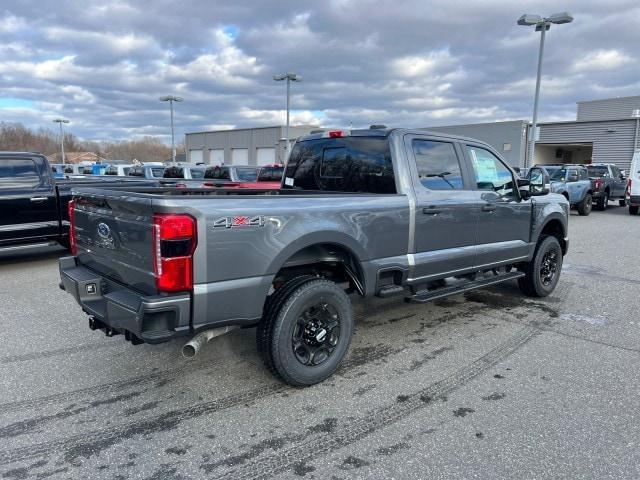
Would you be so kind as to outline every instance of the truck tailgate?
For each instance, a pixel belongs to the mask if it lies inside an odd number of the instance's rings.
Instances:
[[[156,294],[152,234],[153,233],[151,199],[131,196],[118,192],[90,193],[76,192],[75,223],[78,262],[90,269],[114,281],[146,294]]]

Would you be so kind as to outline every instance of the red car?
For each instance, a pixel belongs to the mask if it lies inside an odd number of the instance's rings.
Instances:
[[[284,165],[280,164],[273,164],[271,165],[267,165],[262,167],[259,172],[255,182],[242,182],[237,186],[240,188],[273,189],[279,189],[281,186],[281,182],[284,171]]]

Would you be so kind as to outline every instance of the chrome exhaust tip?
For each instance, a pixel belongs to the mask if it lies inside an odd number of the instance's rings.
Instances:
[[[197,334],[188,342],[182,347],[182,354],[184,358],[191,358],[195,357],[202,347],[212,339],[239,328],[239,326],[227,326],[203,331]]]

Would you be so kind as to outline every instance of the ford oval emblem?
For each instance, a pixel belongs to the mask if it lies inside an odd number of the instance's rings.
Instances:
[[[111,231],[109,226],[106,223],[100,222],[97,227],[97,231],[98,235],[104,239],[108,239],[111,238]]]

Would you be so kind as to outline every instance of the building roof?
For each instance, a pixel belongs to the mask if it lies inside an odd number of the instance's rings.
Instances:
[[[79,163],[83,161],[101,161],[105,160],[104,158],[94,152],[65,152],[65,159],[66,163]],[[61,152],[57,152],[46,157],[52,163],[59,163],[61,160]]]
[[[640,95],[637,95],[633,96],[613,97],[601,99],[584,100],[578,101],[575,103],[579,104],[595,102],[605,102],[615,100],[620,100],[639,99],[640,101]]]
[[[230,132],[245,131],[267,129],[271,129],[278,128],[285,129],[287,125],[274,125],[270,126],[259,126],[255,127],[235,128],[216,130],[211,130],[191,132],[186,132],[185,135],[201,134],[208,133]],[[315,125],[290,125],[290,129],[299,128],[322,128]]]

